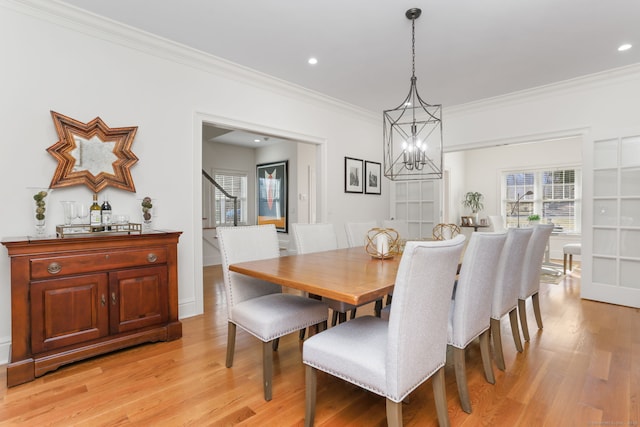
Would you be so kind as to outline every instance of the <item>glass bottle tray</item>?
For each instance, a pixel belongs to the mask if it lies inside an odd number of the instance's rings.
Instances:
[[[127,234],[142,234],[142,224],[136,223],[125,223],[121,224],[110,224],[111,230],[99,231],[91,231],[91,224],[56,225],[56,235],[60,238],[85,235],[91,235],[98,236],[96,235]]]

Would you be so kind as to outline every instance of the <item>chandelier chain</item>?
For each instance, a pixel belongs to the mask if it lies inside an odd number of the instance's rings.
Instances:
[[[415,77],[415,18],[413,18],[412,21],[412,76]]]

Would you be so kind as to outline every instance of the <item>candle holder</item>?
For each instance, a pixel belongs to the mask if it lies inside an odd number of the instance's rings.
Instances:
[[[401,253],[400,244],[399,233],[395,230],[391,228],[372,228],[367,232],[366,239],[365,251],[373,258],[384,260],[393,258],[397,254]]]

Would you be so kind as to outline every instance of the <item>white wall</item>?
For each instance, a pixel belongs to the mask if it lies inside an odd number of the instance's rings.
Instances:
[[[342,165],[345,155],[382,162],[381,146],[370,142],[380,140],[381,128],[379,116],[194,51],[100,19],[76,14],[53,2],[0,0],[0,55],[2,62],[0,69],[0,112],[3,118],[3,141],[0,145],[0,200],[4,201],[0,215],[0,236],[26,235],[33,232],[32,201],[26,186],[48,186],[58,163],[45,150],[58,140],[49,111],[53,110],[84,122],[99,116],[111,127],[139,126],[132,150],[141,160],[131,170],[137,194],[109,189],[109,197],[115,213],[138,214],[137,198],[149,195],[159,201],[160,211],[156,222],[157,228],[183,230],[179,245],[179,308],[181,317],[201,314],[202,262],[201,211],[201,129],[194,125],[199,114],[221,117],[311,136],[325,142],[326,164],[332,165],[331,174],[321,170],[319,176],[326,189],[325,220],[340,224],[355,218],[360,209],[379,213],[379,220],[388,215],[389,204],[383,183],[383,197],[359,197],[343,193]],[[7,361],[10,338],[10,279],[9,260],[5,253],[0,259],[0,363]],[[90,200],[91,192],[82,186],[54,190],[48,200],[48,232],[53,233],[55,224],[62,222],[61,200]]]

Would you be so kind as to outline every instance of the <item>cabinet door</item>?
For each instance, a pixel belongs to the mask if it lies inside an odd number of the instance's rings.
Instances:
[[[124,270],[109,273],[110,309],[110,329],[112,334],[135,330],[164,323],[168,320],[168,291],[167,270],[166,266],[153,267]]]
[[[32,350],[34,354],[99,338],[108,335],[108,313],[107,298],[108,285],[106,273],[80,276],[31,282],[30,290],[31,294],[31,325],[32,331],[31,340]]]

